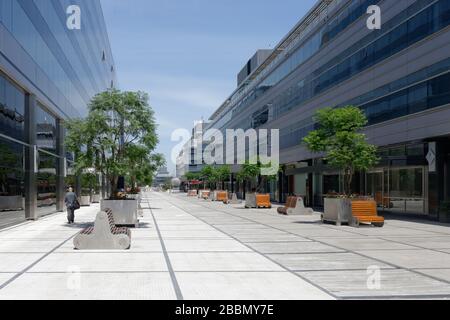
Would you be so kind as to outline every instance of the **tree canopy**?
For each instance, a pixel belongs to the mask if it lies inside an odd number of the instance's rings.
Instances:
[[[78,172],[86,168],[94,168],[97,172],[106,176],[111,186],[111,196],[114,197],[117,191],[118,177],[132,177],[134,181],[150,182],[155,171],[164,161],[163,156],[153,153],[158,143],[154,113],[148,103],[148,95],[143,92],[122,92],[118,90],[108,90],[97,95],[90,101],[88,117],[84,119],[77,119],[67,122],[68,134],[66,138],[66,147],[75,154],[75,165]]]
[[[377,164],[379,160],[377,157],[377,148],[366,141],[366,136],[360,132],[368,123],[367,119],[363,112],[358,108],[353,106],[348,106],[340,109],[326,108],[318,111],[315,118],[319,126],[317,130],[312,131],[303,140],[309,150],[316,153],[325,153],[325,159],[330,166],[343,171],[344,175],[344,190],[346,195],[351,195],[351,187],[353,176],[356,171],[364,171],[369,169]]]

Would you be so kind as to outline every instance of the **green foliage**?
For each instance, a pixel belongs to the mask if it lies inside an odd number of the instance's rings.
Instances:
[[[367,123],[367,119],[363,113],[359,108],[351,106],[336,109],[326,108],[318,111],[315,119],[319,125],[319,129],[310,132],[303,140],[309,150],[316,153],[326,153],[325,159],[330,166],[343,171],[344,175],[344,183],[346,195],[351,195],[351,185],[353,176],[356,171],[364,171],[369,169],[376,165],[379,160],[376,155],[377,149],[376,147],[367,143],[365,135],[359,132]]]
[[[154,172],[162,161],[162,156],[153,154],[158,142],[154,112],[148,104],[148,94],[141,92],[123,92],[116,90],[109,90],[95,96],[89,105],[89,113],[86,119],[78,119],[67,122],[68,134],[66,140],[67,150],[74,152],[76,161],[75,166],[77,173],[86,168],[94,168],[99,173],[105,175],[110,182],[112,198],[117,192],[117,184],[119,176],[132,177],[136,181],[149,181]]]
[[[217,173],[216,172],[217,176],[219,182],[224,182],[229,180],[230,179],[231,171],[230,167],[226,165],[222,165],[224,166],[221,166],[216,169]]]
[[[201,178],[201,174],[199,173],[189,172],[183,177],[188,181],[200,180]]]

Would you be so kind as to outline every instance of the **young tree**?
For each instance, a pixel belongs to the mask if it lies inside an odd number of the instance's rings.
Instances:
[[[85,168],[95,168],[97,172],[103,174],[110,182],[110,195],[113,199],[117,195],[118,177],[130,175],[130,169],[136,168],[136,164],[147,163],[150,172],[158,166],[153,153],[157,145],[158,141],[153,111],[148,104],[148,94],[141,92],[123,92],[116,90],[109,90],[95,96],[89,104],[89,113],[86,119],[76,119],[67,123],[68,134],[66,140],[67,149],[75,153],[75,164],[78,173]]]
[[[221,188],[224,189],[225,180],[226,181],[228,181],[230,179],[231,171],[230,167],[226,165],[223,165],[216,169],[217,171],[217,175],[218,181],[221,185]]]
[[[351,187],[353,177],[356,171],[365,171],[376,165],[379,160],[376,154],[377,148],[366,141],[365,135],[359,132],[368,122],[366,117],[362,111],[358,108],[353,106],[349,106],[335,109],[327,108],[318,111],[315,119],[319,125],[319,129],[312,131],[303,140],[309,150],[316,153],[325,153],[325,159],[329,165],[343,172],[345,195],[351,196],[352,192]]]
[[[208,165],[204,167],[203,167],[200,173],[200,175],[202,179],[204,182],[208,182],[209,187],[211,188],[211,186],[216,186],[216,184],[218,181],[218,173],[216,168],[212,166]]]

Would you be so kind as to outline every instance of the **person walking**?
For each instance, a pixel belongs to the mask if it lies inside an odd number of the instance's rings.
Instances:
[[[75,215],[75,210],[79,209],[80,208],[77,196],[73,191],[73,187],[69,187],[68,191],[66,194],[65,198],[65,202],[67,209],[67,217],[69,225],[74,223]]]

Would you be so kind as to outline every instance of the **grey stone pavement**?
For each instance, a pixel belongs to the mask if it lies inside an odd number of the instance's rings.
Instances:
[[[184,194],[149,193],[145,195],[142,203],[144,216],[140,228],[132,230],[132,248],[128,251],[73,251],[72,238],[87,224],[93,222],[99,206],[84,208],[77,213],[77,224],[71,227],[65,223],[65,214],[52,215],[35,222],[28,222],[0,231],[0,299],[226,299],[270,300],[287,299],[372,299],[387,298],[450,299],[450,227],[437,224],[389,220],[383,229],[368,227],[354,228],[320,224],[320,214],[309,217],[285,217],[276,214],[276,209],[243,209],[243,205],[229,206],[188,197]],[[378,268],[380,276],[379,288],[367,286],[371,275],[367,268]]]

